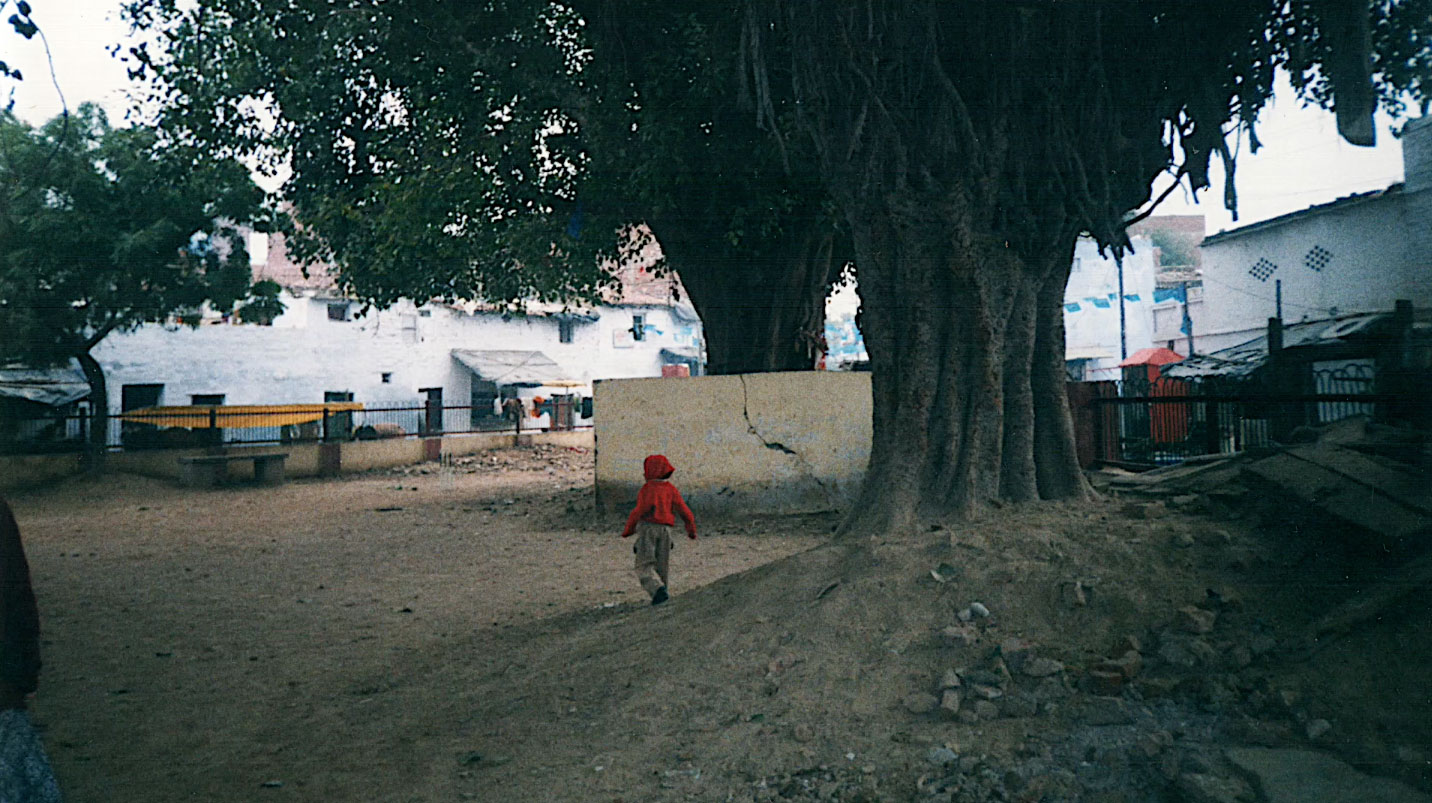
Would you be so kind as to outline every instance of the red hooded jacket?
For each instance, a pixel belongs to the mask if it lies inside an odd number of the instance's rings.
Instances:
[[[644,462],[644,475],[647,480],[639,492],[636,504],[629,517],[621,536],[626,537],[632,535],[639,520],[669,526],[675,524],[675,515],[680,515],[684,523],[688,536],[693,539],[697,537],[694,517],[677,488],[665,480],[675,472],[672,464],[662,455],[649,455]]]

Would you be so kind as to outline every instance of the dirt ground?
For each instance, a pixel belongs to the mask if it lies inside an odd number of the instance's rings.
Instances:
[[[701,542],[679,541],[673,555],[673,602],[653,609],[634,581],[618,518],[593,513],[588,452],[514,449],[443,469],[433,466],[264,489],[184,490],[168,482],[117,475],[12,496],[40,600],[45,665],[34,710],[68,801],[392,801],[1193,800],[1190,785],[1230,775],[1217,750],[1228,743],[1318,747],[1370,772],[1428,788],[1432,733],[1425,633],[1432,616],[1422,602],[1310,651],[1299,638],[1310,618],[1354,594],[1380,570],[1378,554],[1276,509],[1233,514],[1131,510],[1120,500],[988,510],[972,521],[933,523],[920,532],[831,542],[836,515],[703,520]],[[1141,666],[1111,681],[1104,663],[1133,651]],[[949,683],[961,683],[963,707],[939,709]]]

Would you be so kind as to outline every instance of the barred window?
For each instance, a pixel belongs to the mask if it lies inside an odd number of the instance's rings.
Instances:
[[[1278,266],[1265,258],[1261,258],[1248,270],[1249,274],[1260,281],[1266,282],[1269,277],[1278,269]]]
[[[1329,265],[1333,256],[1331,252],[1325,249],[1319,245],[1314,247],[1305,254],[1304,262],[1306,266],[1313,271],[1320,272]]]

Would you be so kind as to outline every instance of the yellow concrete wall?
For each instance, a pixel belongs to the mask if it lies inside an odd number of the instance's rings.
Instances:
[[[677,468],[673,481],[695,511],[791,513],[841,509],[852,503],[868,462],[871,438],[871,402],[869,374],[838,372],[784,372],[747,375],[600,381],[594,386],[597,502],[602,511],[623,511],[631,505],[642,481],[642,462],[649,453],[665,454]]]

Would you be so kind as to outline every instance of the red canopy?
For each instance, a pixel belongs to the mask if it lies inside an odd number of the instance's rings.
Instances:
[[[1166,364],[1180,362],[1185,357],[1167,348],[1159,347],[1157,348],[1147,348],[1139,350],[1120,363],[1120,367],[1126,367],[1142,365],[1160,366]]]

